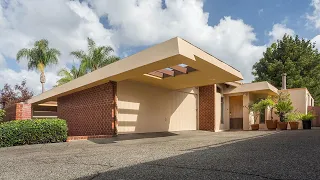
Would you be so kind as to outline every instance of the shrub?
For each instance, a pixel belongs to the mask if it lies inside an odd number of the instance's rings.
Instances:
[[[57,119],[39,119],[35,120],[18,120],[7,122],[0,124],[0,147],[5,147],[18,145],[31,144],[49,143],[66,141],[67,135],[67,125],[65,120]]]
[[[1,109],[0,110],[0,122],[2,122],[5,115],[5,110]]]
[[[304,121],[313,120],[317,117],[315,115],[310,112],[306,113],[308,114],[304,114],[301,116],[301,120]]]
[[[300,118],[304,115],[302,113],[296,112],[291,112],[287,114],[285,118],[285,121],[288,122],[296,122],[300,120],[302,119]]]

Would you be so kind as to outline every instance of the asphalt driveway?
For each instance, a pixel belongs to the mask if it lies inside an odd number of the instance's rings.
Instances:
[[[192,131],[176,133],[159,133],[128,135],[123,135],[116,138],[95,140],[96,141],[79,141],[68,143],[63,143],[14,147],[6,148],[0,148],[0,179],[320,179],[320,130],[299,130],[295,131],[278,132],[262,131],[255,132],[251,131],[223,132],[215,133],[199,131]]]

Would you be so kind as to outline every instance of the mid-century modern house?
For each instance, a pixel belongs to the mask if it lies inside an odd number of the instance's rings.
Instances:
[[[243,84],[238,81],[244,79],[239,71],[181,38],[174,38],[161,43],[92,72],[70,82],[50,90],[32,98],[25,104],[16,105],[21,106],[32,107],[31,114],[39,116],[39,111],[44,106],[49,106],[56,109],[58,117],[66,120],[69,128],[69,136],[111,136],[118,133],[136,133],[193,130],[218,131],[222,130],[237,129],[249,130],[249,114],[246,106],[257,98],[265,97],[278,94],[278,89],[266,82]],[[308,106],[313,105],[313,100],[309,92],[305,89],[288,89],[296,108],[305,113]],[[263,128],[264,120],[269,118],[270,114],[267,109],[264,117],[260,117],[261,128]],[[22,117],[22,119],[31,117]]]

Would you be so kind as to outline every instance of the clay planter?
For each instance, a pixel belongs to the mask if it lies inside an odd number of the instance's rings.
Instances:
[[[288,122],[278,122],[278,128],[281,130],[287,130],[287,128]]]
[[[289,122],[291,130],[297,130],[299,125],[299,123],[297,122]]]
[[[269,130],[276,130],[277,126],[277,124],[278,120],[266,120],[266,125]]]
[[[255,130],[253,131],[259,130],[259,124],[252,124],[251,126],[251,130]]]
[[[303,129],[311,129],[311,120],[306,120],[302,121],[303,125]]]

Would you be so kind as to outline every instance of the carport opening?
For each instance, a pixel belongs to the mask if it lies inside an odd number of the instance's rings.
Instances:
[[[187,74],[198,70],[194,69],[196,68],[192,68],[192,67],[185,64],[179,64],[177,65],[162,69],[150,72],[146,74],[144,74],[145,76],[152,77],[158,79],[162,79],[170,77],[175,77],[175,76]]]

